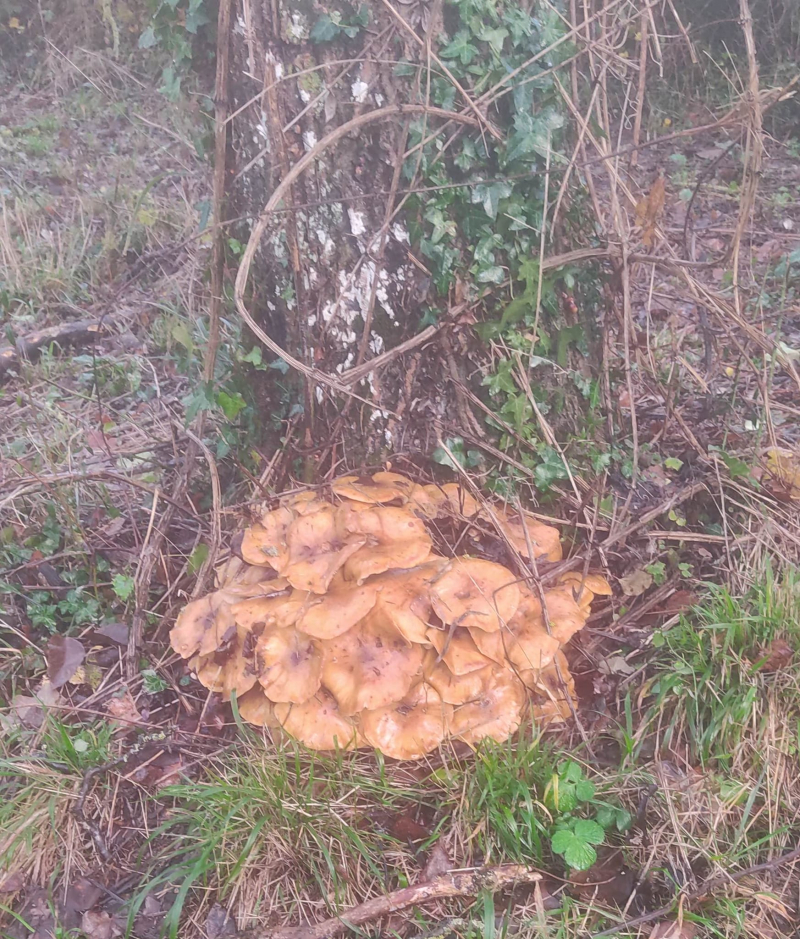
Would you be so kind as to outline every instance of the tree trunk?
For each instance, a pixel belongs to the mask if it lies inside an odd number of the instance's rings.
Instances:
[[[240,239],[245,243],[269,198],[293,165],[339,127],[361,115],[398,105],[417,104],[411,113],[396,109],[379,120],[370,120],[323,151],[288,189],[277,211],[271,214],[253,259],[242,301],[272,342],[304,367],[289,374],[304,408],[304,444],[328,464],[314,467],[318,472],[343,459],[352,466],[365,458],[378,459],[393,450],[429,452],[441,430],[447,432],[459,412],[457,360],[462,360],[469,333],[454,326],[428,328],[421,343],[424,310],[429,302],[452,307],[459,297],[435,298],[424,263],[413,255],[407,220],[400,206],[409,183],[401,172],[412,120],[425,121],[427,128],[441,127],[443,118],[420,110],[425,97],[425,68],[406,68],[412,77],[395,76],[396,61],[426,62],[428,37],[436,34],[441,0],[396,5],[406,19],[402,21],[379,1],[364,7],[323,8],[310,0],[233,0],[230,74],[232,127],[228,175],[228,217],[246,219]],[[348,371],[406,343],[414,347],[353,382]],[[345,375],[346,392],[335,387]]]

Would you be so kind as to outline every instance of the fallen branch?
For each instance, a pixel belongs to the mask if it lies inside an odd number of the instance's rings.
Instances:
[[[21,360],[34,360],[44,348],[54,344],[64,347],[77,346],[94,342],[97,338],[109,332],[116,322],[110,316],[95,320],[81,320],[39,330],[18,339],[14,346],[0,346],[0,377],[17,366]]]
[[[284,927],[255,933],[255,939],[328,939],[350,929],[381,918],[403,909],[445,898],[474,896],[483,891],[495,892],[519,884],[529,884],[541,880],[541,874],[523,865],[504,865],[461,872],[450,872],[431,881],[400,889],[365,902],[321,923],[294,927]]]

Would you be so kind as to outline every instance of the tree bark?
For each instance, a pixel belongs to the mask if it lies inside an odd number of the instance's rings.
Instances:
[[[430,451],[441,429],[446,432],[458,410],[456,385],[464,379],[460,365],[469,334],[451,323],[446,313],[461,297],[436,298],[423,262],[414,256],[404,210],[395,213],[410,182],[400,173],[412,120],[425,121],[428,131],[443,124],[442,117],[422,110],[426,69],[407,79],[394,75],[398,59],[425,63],[440,6],[423,0],[398,7],[407,19],[400,21],[383,3],[368,3],[370,18],[366,26],[357,22],[358,6],[339,5],[341,26],[334,7],[307,0],[234,0],[231,53],[232,156],[228,181],[229,217],[243,218],[240,242],[246,243],[269,198],[294,165],[336,129],[362,115],[385,109],[386,117],[367,121],[326,149],[289,185],[277,210],[271,213],[252,259],[241,300],[274,349],[281,348],[301,367],[292,369],[292,385],[304,408],[304,444],[318,455],[316,473],[343,458],[352,466],[365,459],[377,460],[393,450]],[[423,308],[435,302],[444,313],[436,328],[423,332]],[[448,134],[479,120],[464,106],[462,122],[449,125]],[[410,350],[385,362],[386,353],[401,346]],[[383,354],[382,366],[368,371],[368,362]],[[413,114],[395,106],[414,104]]]

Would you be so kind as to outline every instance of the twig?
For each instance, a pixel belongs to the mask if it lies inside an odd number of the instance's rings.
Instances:
[[[0,377],[18,365],[22,359],[33,360],[46,347],[54,343],[63,347],[74,346],[96,341],[99,336],[110,331],[116,323],[115,318],[107,316],[97,320],[81,320],[39,330],[18,339],[15,345],[0,347]]]
[[[648,56],[648,36],[649,20],[648,11],[642,11],[640,25],[640,47],[639,70],[636,109],[633,131],[633,143],[634,149],[630,158],[630,167],[637,166],[638,156],[638,148],[640,143],[642,122],[645,103],[647,62]]]
[[[642,924],[664,917],[672,912],[677,902],[683,906],[688,902],[703,898],[718,888],[738,881],[753,874],[763,871],[773,871],[800,858],[800,846],[782,855],[769,861],[753,865],[735,873],[727,873],[707,879],[696,889],[679,894],[669,903],[654,911],[634,917],[603,931],[591,934],[591,939],[597,939],[631,929]]]
[[[365,902],[337,916],[317,924],[273,929],[254,933],[255,939],[328,939],[345,931],[407,908],[445,898],[474,896],[483,891],[495,892],[519,884],[531,884],[541,880],[541,874],[525,866],[513,864],[461,872],[450,872],[431,881],[400,889]]]

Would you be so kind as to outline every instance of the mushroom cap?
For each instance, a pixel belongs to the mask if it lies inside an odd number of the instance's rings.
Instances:
[[[522,557],[530,558],[532,549],[534,559],[541,558],[548,561],[557,561],[562,559],[563,553],[558,529],[538,521],[526,514],[520,515],[515,512],[509,512],[499,509],[495,509],[497,519],[505,535],[515,547]]]
[[[453,674],[459,676],[482,669],[491,664],[490,660],[480,652],[476,644],[468,631],[462,628],[446,628],[442,630],[432,627],[427,630],[427,638],[437,652],[437,657],[444,662]]]
[[[206,655],[198,654],[195,666],[197,678],[209,691],[221,694],[227,698],[235,691],[238,697],[245,694],[257,683],[257,673],[254,658],[254,643],[250,640],[248,632],[234,626],[226,632],[224,646],[211,654]]]
[[[403,476],[389,472],[379,472],[369,476],[345,476],[333,481],[331,485],[332,490],[338,497],[360,503],[375,504],[392,502],[398,500],[407,501],[408,497],[414,486],[414,482]]]
[[[316,511],[296,518],[287,528],[286,539],[288,551],[286,562],[281,568],[281,572],[291,584],[299,590],[306,590],[320,594],[325,593],[334,575],[344,564],[366,541],[364,535],[350,534],[343,538],[337,522],[336,508],[327,504]]]
[[[501,665],[510,665],[519,670],[537,669],[545,667],[552,661],[560,646],[560,640],[547,632],[541,612],[541,606],[536,598],[528,594],[524,594],[515,614],[508,623],[506,627],[495,633],[487,634],[475,629],[469,630],[478,649],[488,658]]]
[[[443,661],[439,661],[435,650],[431,650],[426,654],[423,664],[423,674],[425,679],[439,694],[445,703],[453,705],[460,705],[479,697],[491,672],[492,666],[466,673],[462,675],[455,675]]]
[[[521,714],[526,698],[525,686],[508,669],[496,668],[490,672],[480,696],[456,708],[452,717],[450,731],[451,735],[469,744],[475,744],[482,739],[489,737],[498,742],[503,742],[517,729],[521,721]]]
[[[519,672],[519,677],[528,688],[534,693],[535,697],[531,704],[532,712],[535,719],[541,722],[561,722],[568,719],[577,705],[574,679],[570,672],[568,662],[563,652],[559,651],[552,663],[543,669]]]
[[[417,485],[413,487],[409,495],[408,508],[424,518],[433,519],[442,514],[448,502],[448,498],[441,488],[435,485],[430,484],[426,485]]]
[[[588,574],[584,577],[580,571],[568,571],[560,576],[558,580],[559,584],[571,584],[576,588],[583,587],[591,593],[598,597],[608,597],[612,596],[614,592],[611,588],[611,584],[600,574]],[[580,603],[581,599],[577,601]]]
[[[410,569],[386,572],[371,579],[367,584],[375,587],[378,593],[377,605],[409,642],[428,643],[426,635],[433,613],[430,597],[430,585],[432,580],[440,570],[444,560],[437,559]]]
[[[323,683],[337,699],[342,715],[351,716],[363,710],[384,706],[402,699],[421,669],[423,650],[419,644],[409,644],[388,618],[375,607],[360,623],[344,634],[321,643],[324,648]]]
[[[293,512],[284,507],[280,507],[263,515],[261,521],[249,527],[244,533],[240,549],[242,559],[249,564],[260,566],[268,566],[281,573],[287,561],[288,552],[286,539],[289,526],[294,518]]]
[[[220,590],[188,603],[181,611],[169,635],[172,648],[185,659],[202,650],[201,654],[206,655],[216,650],[224,633],[236,624],[227,599],[227,593]]]
[[[432,542],[423,522],[405,508],[352,504],[341,505],[338,510],[338,524],[344,537],[361,537],[363,546],[349,557],[344,566],[344,574],[347,579],[361,583],[368,577],[395,568],[409,568],[421,564],[430,556]]]
[[[318,693],[303,704],[277,703],[274,709],[276,719],[285,731],[311,749],[316,750],[351,749],[363,745],[356,723],[342,714],[335,699],[329,692],[322,688]]]
[[[552,637],[561,643],[565,643],[586,624],[589,614],[589,604],[581,605],[575,600],[572,585],[566,584],[549,589],[544,595]]]
[[[432,583],[431,598],[434,610],[445,623],[492,632],[496,631],[514,615],[520,599],[520,590],[512,573],[500,564],[486,560],[471,558],[455,558]]]
[[[271,628],[264,631],[256,642],[256,664],[258,679],[266,694],[273,702],[303,703],[315,695],[320,688],[323,663],[323,656],[318,642],[294,629]]]
[[[258,626],[286,628],[295,623],[307,604],[309,595],[304,592],[293,590],[287,586],[271,595],[242,600],[232,605],[231,610],[236,622],[240,627],[251,630]]]
[[[273,703],[268,699],[260,685],[255,685],[252,689],[237,697],[237,707],[242,718],[253,725],[274,728],[280,726],[275,716]]]
[[[279,581],[277,573],[273,568],[249,564],[232,554],[225,562],[216,569],[215,574],[218,589],[262,585],[265,593],[269,592],[273,589],[272,585]],[[283,581],[284,587],[287,582]]]
[[[287,509],[295,516],[300,516],[312,513],[318,510],[328,504],[324,500],[319,498],[316,492],[312,490],[301,491],[285,497],[281,501],[281,506]]]
[[[480,510],[480,505],[474,497],[462,487],[455,483],[446,483],[441,488],[442,493],[444,494],[447,500],[447,507],[452,512],[463,517],[470,518],[478,514]]]
[[[373,583],[357,586],[343,580],[339,572],[333,579],[327,593],[322,597],[314,597],[296,622],[297,629],[311,636],[321,639],[331,639],[347,631],[368,614],[375,605],[378,591]]]
[[[420,759],[439,745],[447,733],[453,710],[451,705],[444,703],[438,692],[424,681],[418,681],[400,701],[364,712],[361,717],[362,732],[368,743],[389,757],[400,760],[411,760]]]

